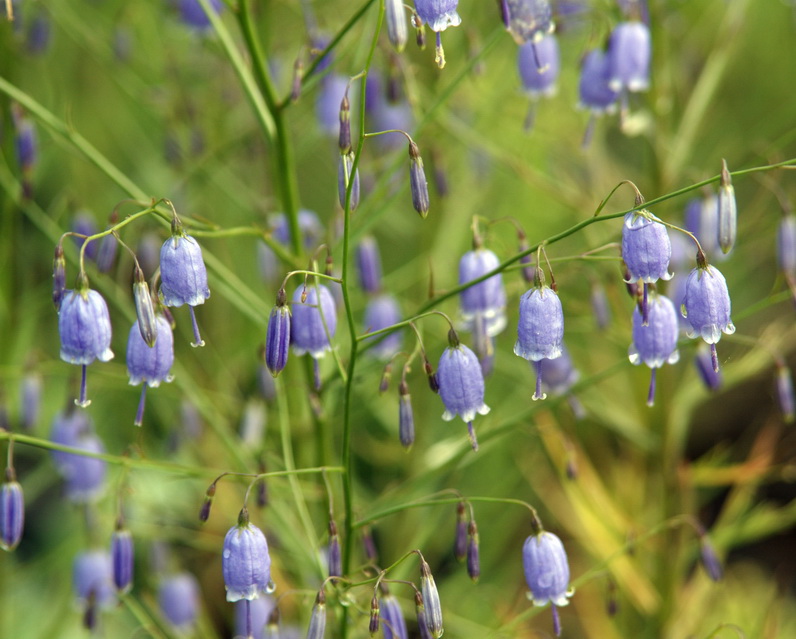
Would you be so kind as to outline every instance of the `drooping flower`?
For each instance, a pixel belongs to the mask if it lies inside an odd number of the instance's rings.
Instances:
[[[460,293],[460,306],[464,329],[474,334],[474,345],[476,351],[482,359],[490,354],[492,344],[491,339],[505,329],[506,323],[505,308],[506,304],[506,296],[501,273],[497,273],[489,278],[469,286]],[[458,281],[460,285],[466,284],[496,269],[501,263],[494,251],[480,247],[464,254],[459,262],[459,274]]]
[[[579,97],[578,106],[589,111],[590,115],[586,130],[583,137],[582,146],[587,147],[593,135],[596,118],[604,114],[613,112],[616,108],[619,95],[609,84],[609,76],[608,57],[602,49],[595,49],[588,52],[582,60],[579,84]]]
[[[148,345],[142,337],[142,333],[137,320],[132,326],[129,334],[127,350],[127,367],[130,385],[136,385],[143,384],[139,406],[134,423],[138,426],[142,424],[146,392],[147,387],[158,387],[163,381],[170,382],[172,378],[171,370],[174,360],[173,335],[170,322],[160,313],[156,317],[157,339],[153,346]]]
[[[272,590],[270,566],[271,562],[266,539],[261,530],[249,522],[248,511],[244,508],[239,515],[238,523],[227,532],[223,545],[222,568],[227,594],[227,601],[233,602],[243,599],[250,600],[258,598],[260,593]]]
[[[668,271],[671,254],[671,244],[667,230],[657,217],[645,210],[629,212],[625,217],[622,232],[622,257],[629,273],[628,281],[639,281],[643,282],[642,318],[646,323],[648,314],[647,307],[648,283],[655,283],[658,279],[669,280],[673,276]]]
[[[114,355],[110,348],[111,336],[111,324],[107,304],[99,293],[88,288],[87,280],[83,278],[78,290],[65,290],[59,314],[59,330],[61,345],[60,356],[63,361],[82,366],[82,377],[79,399],[75,402],[84,407],[91,403],[86,396],[86,367],[96,359],[105,362],[110,360]]]
[[[676,348],[679,330],[677,315],[673,304],[667,297],[653,293],[650,297],[648,304],[648,316],[646,324],[637,305],[634,309],[632,323],[632,343],[629,349],[629,360],[636,365],[644,363],[652,370],[647,404],[652,406],[654,400],[656,376],[656,370],[666,363],[673,364],[679,360],[679,354]]]
[[[267,328],[265,347],[265,359],[266,365],[272,376],[276,377],[285,367],[288,359],[290,343],[291,325],[291,313],[286,301],[286,292],[281,287],[277,295],[276,304],[271,311]]]
[[[627,21],[616,25],[611,34],[608,47],[608,61],[609,87],[615,91],[641,92],[647,90],[649,86],[649,74],[651,55],[651,42],[649,28],[641,21]]]
[[[542,531],[537,534],[529,536],[524,543],[522,556],[525,576],[530,592],[529,596],[535,606],[544,606],[549,602],[552,608],[555,634],[560,636],[560,624],[556,607],[568,605],[571,592],[569,588],[569,567],[566,553],[561,540],[554,534],[546,531]]]
[[[391,294],[385,293],[371,299],[366,306],[364,324],[367,332],[374,332],[396,324],[401,320],[401,312],[398,303]],[[400,350],[403,338],[401,330],[397,330],[385,336],[378,336],[371,338],[380,341],[367,352],[380,359],[387,360]]]
[[[327,287],[321,284],[317,284],[304,289],[300,287],[295,290],[292,300],[291,345],[296,355],[308,354],[315,359],[323,357],[327,351],[331,350],[330,340],[335,334],[337,320],[335,303],[331,293]],[[302,294],[306,289],[306,301],[302,301]]]
[[[719,247],[718,241],[719,227],[719,201],[716,193],[706,192],[702,198],[693,198],[687,203],[685,211],[685,228],[695,235],[706,255],[721,257],[723,254],[717,254]]]
[[[688,277],[682,308],[682,313],[690,325],[687,332],[689,337],[700,337],[710,346],[714,372],[718,371],[719,367],[715,344],[720,340],[722,333],[731,334],[735,332],[735,328],[730,319],[731,303],[725,278],[718,269],[707,264],[703,257],[702,263],[698,262],[697,268],[693,269]]]
[[[175,214],[172,224],[172,236],[166,240],[161,249],[160,256],[161,281],[160,298],[166,307],[179,307],[187,303],[190,310],[194,334],[193,346],[203,346],[204,342],[201,338],[195,316],[194,307],[204,303],[210,296],[207,280],[207,275],[201,248],[197,241],[185,232]]]
[[[554,29],[554,25],[551,6],[549,0],[499,0],[501,15],[505,26],[519,46],[527,42],[538,42],[546,35],[552,33]]]
[[[415,7],[418,15],[423,23],[428,25],[430,29],[436,33],[436,54],[435,61],[440,69],[445,66],[445,58],[442,46],[440,33],[450,27],[455,27],[461,24],[461,18],[457,12],[458,0],[415,0]]]
[[[514,347],[515,354],[534,363],[537,379],[533,400],[546,398],[541,388],[542,377],[540,361],[544,359],[554,359],[561,356],[563,343],[564,325],[563,311],[560,300],[556,292],[542,283],[539,275],[537,275],[537,284],[521,296],[520,303],[518,330],[518,338]]]
[[[98,498],[104,490],[107,471],[107,462],[99,458],[80,454],[64,453],[69,456],[65,465],[61,470],[65,480],[65,495],[68,500],[77,503],[88,503]],[[88,431],[80,434],[70,445],[91,454],[105,454],[106,450],[101,440],[94,432]]]
[[[0,549],[7,551],[13,551],[21,541],[24,527],[25,508],[23,490],[16,478],[13,469],[9,467],[6,471],[5,480],[0,488]]]
[[[553,33],[542,37],[535,43],[527,42],[518,48],[518,68],[524,91],[533,99],[554,95],[560,71],[560,57],[557,39]]]
[[[115,604],[116,600],[113,584],[111,555],[105,550],[90,550],[78,554],[73,563],[73,588],[80,605],[86,612],[84,622],[89,629],[93,628],[96,622],[96,609],[110,608]]]
[[[481,366],[475,354],[466,346],[460,343],[454,330],[449,331],[449,347],[445,349],[440,359],[437,374],[439,393],[445,407],[442,419],[450,421],[459,415],[467,424],[473,450],[479,449],[472,423],[477,414],[486,415],[490,409],[484,402],[485,387]]]
[[[382,598],[380,602],[380,608],[381,626],[383,629],[384,639],[407,639],[408,633],[404,616],[399,601],[394,595],[387,593]]]
[[[382,272],[381,259],[378,245],[372,236],[367,236],[362,238],[356,249],[356,261],[360,284],[363,291],[369,294],[377,294],[381,289],[381,282]]]
[[[158,602],[161,610],[170,623],[180,631],[187,632],[195,623],[199,610],[200,588],[196,578],[190,573],[184,571],[165,577],[158,588]]]

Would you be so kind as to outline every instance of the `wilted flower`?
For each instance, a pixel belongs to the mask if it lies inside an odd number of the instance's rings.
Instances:
[[[466,346],[460,343],[454,331],[452,329],[449,333],[449,347],[445,349],[440,359],[437,374],[439,393],[445,407],[443,419],[449,421],[459,415],[467,424],[472,446],[475,451],[478,447],[472,423],[477,414],[486,415],[490,409],[484,402],[484,380],[480,364],[475,354]]]
[[[656,377],[656,370],[666,363],[674,364],[679,358],[679,354],[676,348],[679,330],[677,315],[673,304],[667,297],[653,293],[649,299],[647,323],[645,323],[637,305],[634,309],[632,323],[632,332],[633,340],[629,350],[629,358],[632,363],[637,365],[643,363],[652,369],[647,405],[653,406]]]
[[[187,572],[180,572],[164,578],[158,589],[158,603],[163,614],[174,627],[181,631],[187,632],[195,623],[199,608],[200,594],[199,584],[194,576]]]
[[[690,325],[688,337],[701,337],[710,346],[714,371],[718,371],[719,367],[715,344],[720,340],[722,332],[730,335],[736,331],[730,319],[731,303],[725,278],[715,267],[709,266],[704,260],[690,274],[687,281],[682,313]]]
[[[261,593],[272,589],[270,568],[271,564],[266,538],[260,529],[249,522],[248,511],[244,508],[239,515],[238,523],[227,532],[223,545],[222,568],[227,594],[227,601],[233,602],[243,599],[249,600],[256,599]]]
[[[18,546],[23,534],[25,510],[24,497],[21,485],[17,482],[13,469],[7,467],[5,480],[0,488],[0,548],[6,551],[12,551]]]
[[[555,635],[560,635],[561,630],[556,606],[564,606],[569,603],[568,599],[571,595],[569,588],[569,569],[567,556],[562,543],[558,537],[550,532],[543,531],[527,538],[523,548],[523,563],[525,576],[530,592],[530,597],[535,605],[544,606],[549,602],[552,606]]]
[[[110,348],[111,334],[111,325],[109,313],[105,301],[99,293],[88,288],[87,280],[83,282],[78,290],[65,290],[59,314],[59,330],[61,345],[60,356],[63,361],[83,366],[79,401],[75,402],[81,406],[87,406],[91,403],[86,397],[86,367],[96,359],[105,362],[110,360],[114,355]]]
[[[651,54],[651,45],[649,29],[643,22],[635,21],[630,21],[617,24],[611,34],[608,49],[608,62],[609,84],[610,88],[615,91],[625,90],[632,92],[638,92],[647,90],[649,86],[649,73]]]

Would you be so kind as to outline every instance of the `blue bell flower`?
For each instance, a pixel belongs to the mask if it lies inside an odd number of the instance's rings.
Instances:
[[[65,453],[70,456],[65,467],[61,469],[65,482],[65,498],[75,503],[86,503],[94,501],[103,493],[106,485],[107,462],[99,458],[78,454]],[[82,432],[70,445],[89,453],[100,454],[105,454],[106,450],[101,440],[94,432]]]
[[[111,555],[105,550],[90,550],[78,554],[73,563],[73,587],[78,600],[82,606],[94,605],[103,608],[111,608],[116,602],[113,584]]]
[[[443,419],[449,422],[459,415],[467,424],[473,450],[477,450],[478,446],[472,423],[476,414],[485,415],[491,410],[484,402],[485,387],[481,366],[474,352],[460,342],[454,331],[450,330],[449,337],[450,346],[442,353],[436,374],[439,387],[439,394],[445,407]]]
[[[685,294],[681,311],[691,327],[687,330],[689,338],[701,337],[711,348],[712,363],[714,371],[718,371],[719,367],[715,344],[720,340],[722,333],[731,334],[735,332],[735,328],[730,319],[731,303],[725,278],[718,269],[704,263],[692,270],[686,283]]]
[[[321,284],[309,286],[306,290],[306,301],[301,301],[302,294],[305,289],[301,287],[297,288],[292,299],[291,344],[295,354],[299,356],[308,353],[315,359],[323,357],[327,351],[332,350],[330,339],[334,336],[337,324],[336,307],[331,293],[327,287]]]
[[[158,587],[158,602],[161,610],[168,621],[179,631],[188,632],[194,625],[199,612],[200,598],[200,587],[195,577],[186,571],[167,576]]]
[[[227,532],[223,545],[222,568],[227,594],[227,601],[233,602],[243,599],[250,600],[258,598],[261,592],[273,591],[270,568],[271,562],[266,539],[261,530],[249,522],[248,511],[244,508],[239,515],[238,523]]]
[[[392,295],[386,293],[370,299],[365,310],[364,326],[367,332],[374,332],[391,326],[401,321],[401,312],[398,303]],[[369,349],[369,353],[381,360],[388,360],[401,349],[403,338],[399,329],[385,336],[376,336],[371,339],[379,340],[377,344]]]
[[[380,607],[381,627],[383,628],[384,639],[408,639],[408,632],[404,616],[398,599],[393,595],[388,593],[383,597],[379,603]]]
[[[415,0],[415,5],[416,11],[423,24],[427,24],[431,30],[436,33],[436,54],[435,61],[440,69],[445,66],[445,58],[440,34],[449,27],[455,27],[461,24],[461,18],[457,12],[458,0]]]
[[[561,540],[552,533],[543,531],[538,534],[529,536],[524,543],[522,555],[525,576],[530,592],[529,596],[535,605],[540,606],[551,604],[556,635],[560,635],[560,624],[556,606],[566,606],[572,593],[569,587],[569,580],[570,576],[567,556]]]
[[[519,45],[530,42],[539,42],[545,35],[553,33],[554,25],[551,5],[548,0],[499,0],[502,19],[508,31]]]
[[[646,324],[637,305],[634,309],[632,321],[632,342],[629,348],[629,358],[632,364],[638,365],[644,362],[652,371],[647,404],[652,407],[654,400],[656,377],[656,370],[666,363],[673,364],[679,360],[677,345],[679,330],[678,320],[674,305],[667,297],[653,293],[650,297],[648,304],[648,316]]]
[[[622,257],[627,268],[628,276],[625,281],[632,282],[641,281],[643,285],[642,314],[643,322],[647,321],[647,308],[648,284],[655,282],[659,279],[668,280],[673,276],[668,271],[672,251],[669,236],[666,228],[657,217],[645,210],[629,212],[625,217],[622,232]]]
[[[134,422],[138,427],[142,423],[146,391],[147,387],[158,387],[162,381],[170,382],[172,378],[170,373],[174,360],[173,336],[170,322],[161,314],[156,316],[157,338],[153,346],[147,345],[142,336],[138,320],[134,323],[130,331],[127,350],[127,367],[130,385],[138,385],[143,383],[142,391],[137,415]]]
[[[611,34],[608,46],[608,53],[609,87],[615,91],[641,92],[647,90],[649,86],[649,74],[651,55],[651,41],[649,29],[642,21],[628,21],[616,25]]]
[[[110,348],[112,330],[108,308],[102,296],[97,292],[90,289],[86,283],[84,288],[77,290],[66,290],[61,301],[59,316],[59,330],[61,345],[60,356],[63,361],[83,366],[79,400],[75,400],[79,406],[87,407],[90,403],[86,396],[86,367],[96,359],[105,362],[111,360],[114,355]]]
[[[369,294],[377,294],[381,289],[382,268],[381,263],[381,259],[378,245],[375,239],[371,236],[366,236],[361,239],[356,249],[356,262],[360,285],[363,291]]]
[[[544,359],[554,359],[561,356],[563,344],[564,324],[562,305],[556,291],[540,283],[527,291],[520,299],[518,330],[518,338],[514,347],[515,354],[534,363],[537,379],[533,400],[546,398],[541,388],[542,377],[540,361]]]
[[[542,97],[549,97],[555,94],[557,81],[560,73],[560,58],[558,42],[554,34],[542,36],[536,43],[527,42],[518,47],[518,69],[524,90],[533,100]]]

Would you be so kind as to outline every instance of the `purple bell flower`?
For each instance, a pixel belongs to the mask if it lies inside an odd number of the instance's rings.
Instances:
[[[91,236],[98,232],[97,222],[93,214],[85,210],[81,210],[76,213],[72,220],[72,232],[85,236]],[[98,249],[98,243],[95,241],[87,244],[85,251],[85,256],[91,260],[95,260]],[[85,238],[77,236],[73,237],[76,246],[80,249],[85,242]]]
[[[687,331],[689,338],[701,337],[710,346],[714,372],[719,370],[715,344],[720,340],[722,333],[731,334],[735,332],[735,328],[730,319],[731,303],[725,278],[717,269],[705,263],[692,270],[688,278],[681,312],[691,326]]]
[[[189,631],[195,623],[199,611],[200,589],[198,582],[192,574],[185,572],[181,572],[165,578],[160,585],[158,591],[158,599],[159,605],[164,615],[173,626],[179,630],[185,632]]]
[[[408,632],[404,616],[397,598],[391,594],[387,594],[380,600],[380,608],[381,626],[383,629],[384,639],[407,639]]]
[[[243,599],[250,600],[258,598],[261,592],[269,592],[273,590],[270,568],[271,564],[266,538],[261,530],[249,522],[248,511],[244,508],[239,515],[238,523],[227,532],[223,545],[222,568],[227,594],[227,601],[233,602]]]
[[[112,569],[113,581],[117,591],[123,594],[128,592],[132,587],[134,563],[134,548],[133,539],[130,531],[123,527],[120,524],[114,532],[111,541],[111,547]]]
[[[645,283],[655,282],[659,279],[668,280],[673,276],[668,270],[672,249],[667,229],[656,216],[646,211],[635,211],[625,215],[622,233],[622,256],[629,272],[631,281],[641,280]]]
[[[567,393],[580,377],[578,370],[574,367],[571,357],[567,348],[562,344],[561,356],[554,359],[545,359],[541,360],[541,377],[543,389],[555,396],[563,395]]]
[[[180,0],[179,8],[182,21],[188,26],[201,31],[210,29],[212,25],[202,6],[198,0]],[[220,13],[223,5],[221,0],[208,0],[208,4],[216,14]]]
[[[540,97],[549,97],[555,94],[557,81],[560,73],[560,59],[558,41],[553,33],[542,37],[536,42],[527,42],[518,47],[518,69],[524,90],[534,100]]]
[[[712,362],[711,349],[704,344],[700,344],[695,353],[694,362],[696,368],[706,388],[711,391],[716,391],[723,385],[723,377],[721,371],[714,371]]]
[[[608,56],[600,49],[593,49],[584,56],[581,66],[581,73],[579,83],[579,106],[598,114],[615,111],[619,93],[609,86],[608,73]]]
[[[84,433],[93,432],[93,422],[86,411],[80,411],[69,408],[65,411],[56,415],[51,426],[50,441],[57,444],[72,447]],[[57,469],[62,475],[66,475],[66,470],[74,457],[71,453],[51,449],[50,455]]]
[[[398,303],[391,294],[383,294],[371,299],[366,306],[364,320],[366,331],[373,332],[389,327],[401,321],[401,312]],[[372,355],[382,360],[389,359],[400,350],[403,339],[401,331],[395,331],[385,336],[378,336],[371,339],[379,339],[378,343],[369,350]]]
[[[314,249],[324,233],[323,226],[315,212],[301,208],[298,213],[298,224],[300,232],[302,236],[302,245],[307,250]],[[270,225],[272,229],[273,238],[286,246],[291,246],[291,233],[287,218],[284,213],[279,213],[270,218]]]
[[[485,387],[481,366],[475,354],[466,346],[460,343],[452,329],[449,335],[450,346],[444,351],[440,359],[437,371],[437,379],[439,386],[439,394],[445,407],[443,419],[451,422],[458,414],[467,424],[473,450],[477,450],[478,446],[472,423],[476,414],[485,415],[491,410],[484,402]]]
[[[465,289],[460,294],[460,302],[461,314],[465,329],[470,332],[478,332],[479,324],[483,324],[483,332],[491,338],[503,331],[506,325],[506,296],[501,273],[498,273]],[[463,255],[459,263],[459,284],[465,284],[486,274],[500,266],[500,261],[496,254],[489,249],[478,248]]]
[[[203,346],[205,342],[201,339],[193,308],[204,303],[210,296],[207,280],[207,275],[201,248],[194,238],[186,234],[178,222],[172,222],[172,236],[166,240],[161,249],[160,256],[161,281],[160,298],[166,307],[179,307],[186,303],[190,310],[194,335],[192,346]]]
[[[685,216],[685,228],[690,232],[695,235],[706,255],[717,255],[719,248],[718,240],[719,228],[719,199],[714,193],[706,193],[704,197],[691,199],[686,205]]]
[[[377,294],[381,289],[382,267],[378,244],[374,238],[370,236],[365,236],[360,242],[356,249],[356,260],[360,284],[363,291],[369,294]]]
[[[677,314],[671,301],[663,295],[654,294],[649,298],[647,323],[644,322],[642,315],[637,305],[634,309],[632,321],[632,343],[629,349],[629,360],[636,365],[643,363],[652,369],[651,380],[647,403],[649,407],[653,405],[655,392],[656,370],[666,363],[673,364],[679,360],[679,354],[676,347],[679,331]]]
[[[335,302],[328,288],[320,283],[306,288],[306,302],[301,301],[302,293],[305,289],[301,287],[297,288],[292,298],[291,345],[296,355],[302,355],[308,353],[315,359],[323,357],[327,351],[331,350],[330,338],[334,337],[337,321]]]
[[[526,581],[530,591],[530,597],[535,605],[544,607],[548,602],[552,605],[554,627],[557,636],[561,631],[556,606],[564,606],[568,604],[568,600],[572,593],[569,588],[569,580],[570,576],[567,556],[561,540],[552,533],[543,531],[538,534],[532,535],[527,538],[523,547],[523,564]]]
[[[649,73],[651,54],[651,43],[649,29],[643,22],[635,21],[629,21],[618,24],[611,33],[608,50],[609,87],[615,91],[641,92],[647,90],[649,86]]]
[[[271,636],[266,633],[265,627],[275,606],[273,598],[267,596],[263,596],[251,601],[245,600],[239,600],[235,605],[235,611],[234,615],[235,623],[235,637],[258,639],[265,639]],[[247,625],[250,625],[251,631],[251,636],[247,631]],[[248,616],[251,621],[246,621]]]
[[[455,27],[461,24],[461,18],[457,12],[458,0],[415,0],[415,5],[416,11],[422,22],[428,25],[430,29],[436,33],[436,54],[435,61],[440,69],[445,66],[445,58],[440,34],[449,27]]]
[[[16,480],[12,468],[6,468],[6,480],[0,487],[0,549],[7,551],[13,551],[20,542],[23,534],[25,510],[24,497],[21,485]]]
[[[86,367],[96,359],[105,362],[109,361],[114,355],[110,348],[112,330],[108,309],[104,299],[99,293],[88,288],[87,285],[80,290],[65,290],[59,314],[59,330],[61,345],[60,356],[63,361],[83,366],[79,400],[75,400],[78,405],[84,407],[91,403],[86,396]]]
[[[107,462],[101,459],[78,454],[68,454],[69,458],[65,467],[61,469],[65,479],[65,495],[68,500],[77,503],[86,503],[96,500],[104,490],[107,471]],[[89,453],[104,454],[106,450],[100,438],[94,432],[84,432],[70,445]]]
[[[341,103],[349,85],[349,78],[332,72],[321,79],[319,92],[317,97],[315,110],[317,119],[323,132],[331,136],[337,136],[339,132],[339,115]]]
[[[130,331],[127,350],[127,367],[130,385],[136,385],[143,384],[139,406],[134,424],[140,426],[142,422],[145,402],[146,387],[158,387],[162,381],[170,382],[172,378],[170,373],[174,360],[173,336],[170,322],[161,314],[156,316],[157,338],[153,346],[147,345],[142,336],[138,320],[134,323]]]
[[[563,344],[564,324],[562,305],[556,291],[540,283],[527,291],[520,299],[518,330],[518,338],[514,347],[515,354],[534,363],[537,379],[533,400],[546,398],[541,388],[542,377],[540,360],[561,357]]]
[[[73,565],[73,588],[78,599],[82,606],[93,605],[103,608],[110,608],[115,604],[116,598],[113,585],[111,555],[105,550],[92,550],[80,553],[75,559]]]
[[[551,6],[549,0],[500,0],[501,17],[508,31],[519,45],[529,42],[539,42],[544,36],[553,32],[554,26]]]

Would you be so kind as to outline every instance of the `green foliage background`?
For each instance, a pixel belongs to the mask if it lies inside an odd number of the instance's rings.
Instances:
[[[253,58],[265,63],[279,101],[289,97],[295,58],[310,59],[302,4],[292,0],[231,2],[209,34],[198,34],[180,23],[175,8],[161,1],[28,0],[17,3],[18,25],[0,21],[0,391],[15,438],[15,465],[28,505],[25,537],[16,552],[0,554],[0,637],[85,637],[70,583],[72,558],[85,547],[109,543],[120,493],[137,552],[135,588],[100,619],[102,636],[176,636],[157,610],[151,546],[158,541],[170,546],[170,567],[191,570],[203,586],[203,610],[196,637],[231,636],[232,605],[225,602],[220,558],[222,537],[237,517],[247,480],[222,479],[208,524],[200,526],[196,516],[208,485],[221,472],[308,470],[267,479],[271,503],[251,516],[269,538],[283,623],[305,628],[323,574],[330,487],[336,521],[353,551],[348,576],[357,583],[369,580],[358,538],[364,521],[371,524],[384,568],[418,547],[432,566],[442,599],[447,637],[550,637],[549,610],[535,610],[526,599],[520,548],[531,531],[528,510],[499,500],[526,500],[567,547],[576,594],[562,613],[565,637],[794,637],[794,433],[776,405],[774,354],[792,362],[796,335],[791,297],[775,262],[775,234],[783,209],[793,203],[794,176],[787,168],[750,170],[796,159],[794,7],[780,0],[651,1],[652,90],[633,98],[624,131],[615,115],[600,119],[590,148],[580,146],[588,115],[576,109],[579,59],[603,41],[622,14],[612,1],[593,0],[575,21],[559,21],[562,70],[557,96],[539,103],[534,131],[521,128],[528,104],[516,73],[516,45],[503,28],[494,2],[460,2],[462,25],[443,34],[448,63],[440,72],[433,63],[433,45],[421,52],[411,42],[397,63],[417,124],[411,131],[429,171],[444,170],[451,192],[444,198],[432,188],[430,215],[422,221],[411,207],[405,145],[386,152],[369,137],[359,158],[364,197],[349,221],[350,242],[372,233],[382,248],[386,289],[398,296],[407,319],[430,305],[456,318],[457,260],[470,248],[475,215],[488,246],[504,260],[518,256],[515,232],[499,219],[510,215],[523,225],[531,245],[565,234],[547,247],[566,316],[566,341],[582,377],[573,391],[587,413],[578,421],[564,397],[531,402],[533,373],[513,352],[519,295],[528,287],[512,265],[505,270],[510,328],[497,338],[495,371],[486,381],[490,414],[475,421],[482,450],[472,453],[462,422],[442,422],[442,402],[429,392],[417,361],[409,377],[418,438],[409,453],[397,441],[397,365],[389,393],[378,394],[382,365],[360,351],[349,387],[329,356],[323,362],[324,390],[310,400],[308,367],[295,356],[277,382],[277,399],[266,406],[258,391],[259,350],[279,283],[262,281],[257,264],[257,243],[269,240],[267,216],[300,204],[324,220],[337,271],[345,261],[336,186],[338,149],[316,123],[317,75],[307,76],[299,100],[279,110],[287,146],[277,144]],[[114,361],[89,367],[90,414],[109,452],[109,486],[88,517],[61,497],[61,482],[46,451],[51,420],[74,397],[78,370],[59,360],[57,317],[51,305],[51,255],[77,210],[91,210],[102,228],[115,205],[131,196],[145,205],[123,204],[122,217],[146,207],[149,199],[169,198],[205,251],[213,297],[196,311],[208,346],[192,350],[187,310],[177,309],[175,381],[150,393],[143,429],[132,427],[139,391],[128,386],[123,353],[134,310],[130,293],[131,258],[123,253],[110,275],[88,274],[112,307]],[[714,395],[705,390],[691,362],[697,344],[683,337],[679,364],[661,369],[656,406],[645,406],[648,370],[627,363],[632,300],[626,295],[616,249],[584,254],[620,239],[621,213],[633,206],[629,187],[620,187],[595,223],[580,227],[621,180],[635,181],[657,216],[676,225],[701,180],[716,182],[723,157],[734,172],[739,214],[739,244],[720,268],[727,277],[738,334],[718,345],[725,385]],[[384,32],[370,55],[381,3],[329,1],[312,6],[323,32],[342,35],[334,48],[333,72],[387,74],[392,54]],[[330,636],[365,637],[372,585],[329,587]],[[471,498],[481,541],[482,579],[474,586],[452,556],[457,494]],[[35,120],[41,153],[31,176],[33,198],[25,198],[14,150],[12,102]],[[45,392],[40,420],[29,434],[18,431],[20,381],[32,370],[42,376]],[[699,566],[699,540],[683,517],[701,521],[726,565],[725,579],[714,585]],[[166,209],[123,227],[120,237],[133,248],[146,233],[169,234]],[[265,406],[267,423],[261,444],[244,444],[238,434],[243,413],[251,406]],[[433,316],[418,323],[433,363],[444,349],[447,326]],[[204,434],[175,444],[184,399],[197,405]],[[599,332],[589,301],[595,283],[605,288],[614,321]],[[38,15],[50,22],[47,50],[35,55],[26,45],[26,30]],[[353,352],[342,308],[335,352],[346,368]],[[366,300],[349,271],[350,315],[360,323]],[[388,578],[419,580],[418,560],[409,557],[390,570]],[[263,58],[256,58],[241,31],[240,14],[250,16]],[[284,270],[307,267],[307,257],[287,249]],[[414,615],[410,588],[394,585],[408,618]],[[77,274],[77,250],[67,241],[69,287]],[[129,41],[129,55],[120,58],[113,47],[120,37]],[[284,187],[292,175],[298,186],[292,206]],[[359,98],[354,100],[354,136],[359,135]]]

